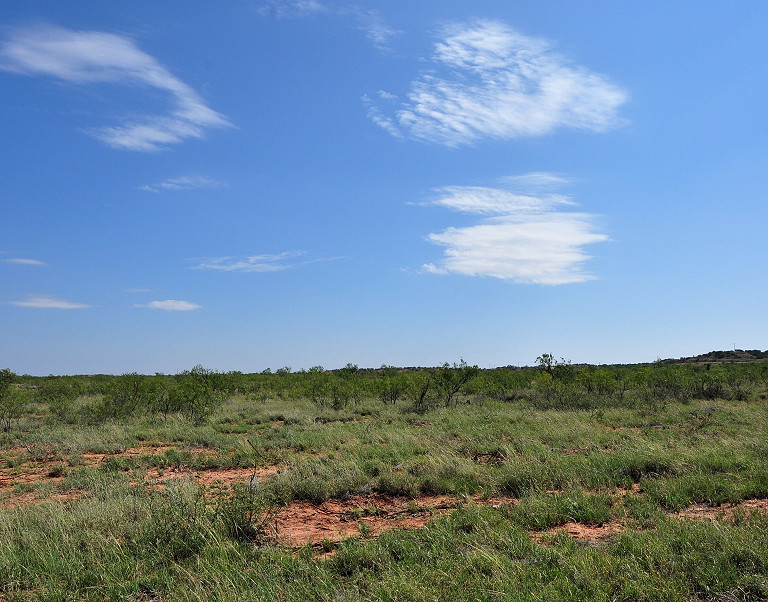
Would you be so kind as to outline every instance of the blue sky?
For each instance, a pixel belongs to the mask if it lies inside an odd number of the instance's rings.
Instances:
[[[200,364],[216,370],[260,371],[268,367],[431,365],[462,359],[482,367],[533,363],[540,353],[591,363],[640,362],[731,348],[768,348],[766,245],[768,174],[768,39],[764,34],[768,4],[746,1],[736,10],[715,2],[670,2],[639,6],[613,2],[348,2],[325,0],[100,3],[3,1],[0,22],[0,366],[28,374],[174,372]]]

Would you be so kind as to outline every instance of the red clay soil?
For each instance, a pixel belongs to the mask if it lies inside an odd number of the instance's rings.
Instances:
[[[563,532],[567,533],[570,537],[582,543],[599,543],[604,542],[623,531],[624,527],[621,523],[614,521],[610,523],[602,525],[586,525],[574,522],[569,522],[563,525],[539,533],[533,532],[532,535],[539,543],[543,543],[551,536]]]
[[[56,487],[63,479],[68,465],[55,454],[44,454],[41,460],[30,460],[26,457],[30,452],[25,448],[0,450],[0,509],[17,507],[52,499],[74,499],[83,494],[79,491],[56,492]],[[187,479],[196,481],[207,490],[228,489],[237,483],[247,483],[253,474],[253,468],[242,468],[195,470],[185,466],[164,469],[148,468],[142,480],[148,487],[164,487],[171,479]],[[137,458],[163,455],[169,450],[179,448],[165,445],[144,445],[113,454],[97,453],[86,453],[80,454],[84,465],[91,468],[104,462],[106,457],[123,458]],[[52,483],[54,492],[46,495],[34,490],[29,491],[27,486],[34,486],[43,483]],[[273,474],[277,471],[276,467],[258,468],[257,477],[262,478]],[[200,454],[211,453],[200,450]]]
[[[183,466],[166,469],[151,468],[147,469],[144,479],[145,484],[153,486],[164,485],[169,481],[180,479],[194,480],[205,488],[230,488],[236,484],[248,482],[254,473],[254,468],[239,468],[198,470]],[[259,479],[272,475],[277,472],[277,467],[258,468],[255,473]]]
[[[756,499],[752,500],[746,500],[736,504],[727,504],[717,507],[701,504],[694,505],[678,513],[673,513],[669,515],[680,519],[699,520],[716,520],[731,519],[735,511],[739,510],[747,512],[759,512],[768,513],[768,499]],[[567,532],[569,536],[581,542],[588,543],[597,543],[604,542],[626,529],[619,521],[613,521],[605,525],[595,526],[587,525],[571,522],[537,534],[533,534],[534,538],[541,542],[547,539],[547,536],[563,532]],[[639,495],[639,486],[633,486],[631,491],[621,492],[625,495]]]
[[[632,497],[636,497],[641,495],[641,487],[640,483],[633,483],[629,489],[622,488],[618,488],[615,495],[619,498]]]
[[[442,496],[437,496],[430,498],[420,498],[417,505],[404,498],[392,498],[373,494],[346,500],[328,500],[318,505],[305,502],[293,503],[275,514],[268,529],[270,533],[280,544],[293,547],[318,544],[326,540],[336,542],[362,533],[360,524],[368,533],[375,536],[388,529],[401,528],[421,528],[431,519],[449,512],[455,507],[455,500]]]
[[[398,528],[420,528],[434,518],[445,515],[466,501],[455,497],[447,496],[424,496],[414,500],[372,494],[344,500],[329,500],[319,505],[306,502],[296,502],[277,512],[270,520],[266,530],[281,545],[297,547],[309,544],[315,546],[326,542],[337,542],[353,536],[376,536],[387,530]],[[532,536],[539,542],[545,542],[553,535],[564,532],[574,539],[585,544],[598,544],[607,541],[624,530],[625,526],[617,520],[601,525],[588,525],[570,522],[543,532],[531,532]],[[683,518],[728,518],[738,508],[748,511],[768,512],[768,500],[749,500],[735,505],[725,505],[718,508],[695,506],[677,515]],[[517,500],[513,498],[496,498],[484,499],[474,495],[471,500],[478,505],[487,505],[497,508],[504,504],[516,504]],[[633,486],[631,490],[623,491],[623,495],[639,495],[639,486]]]
[[[94,453],[88,452],[81,454],[86,465],[96,465],[102,463],[106,457],[127,458],[135,458],[144,456],[148,457],[164,455],[167,451],[179,449],[173,446],[142,446],[138,447],[125,449],[125,451],[111,454],[107,453]]]
[[[753,511],[768,513],[768,499],[754,499],[740,502],[736,504],[727,503],[717,507],[700,504],[694,505],[674,515],[680,518],[687,519],[706,519],[713,520],[727,518],[731,518],[736,510],[740,510],[748,513]]]
[[[449,513],[463,503],[462,499],[452,496],[422,496],[417,499],[391,497],[379,494],[369,494],[345,500],[332,499],[319,504],[304,502],[292,503],[272,516],[266,530],[279,544],[292,547],[321,544],[326,541],[337,542],[350,537],[359,535],[376,536],[387,530],[398,528],[421,528],[432,519]],[[477,503],[497,507],[518,502],[513,498],[491,498],[483,500],[478,496],[472,499]]]

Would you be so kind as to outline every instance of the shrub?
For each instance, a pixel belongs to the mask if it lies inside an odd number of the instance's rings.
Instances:
[[[21,416],[28,400],[28,396],[26,392],[15,388],[10,387],[4,394],[0,396],[0,428],[5,432],[10,431],[14,420],[18,420]]]

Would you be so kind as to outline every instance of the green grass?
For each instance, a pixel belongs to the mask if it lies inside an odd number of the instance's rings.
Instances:
[[[671,515],[693,504],[719,505],[768,496],[768,405],[757,395],[747,400],[665,400],[664,404],[636,403],[581,409],[544,408],[520,395],[512,402],[464,396],[452,408],[436,407],[424,415],[411,412],[407,402],[385,405],[372,398],[336,410],[300,397],[287,400],[233,394],[203,425],[173,415],[166,420],[133,416],[97,425],[59,423],[34,406],[2,440],[2,470],[17,471],[39,464],[62,480],[24,485],[0,494],[0,509],[17,493],[33,492],[40,503],[0,511],[0,599],[5,600],[201,600],[760,600],[768,597],[768,519],[765,514],[738,512],[709,520],[684,520]],[[297,550],[279,547],[264,528],[272,511],[294,501],[318,502],[372,492],[407,497],[448,494],[463,502],[458,509],[418,530],[393,530],[372,539],[363,525],[357,538]],[[278,465],[279,473],[263,479],[255,495],[243,488],[214,495],[191,482],[170,480],[167,490],[147,489],[139,477],[148,470],[245,468]],[[540,536],[548,530],[572,521],[588,525],[620,523],[625,530],[605,541],[581,544],[563,533]],[[118,455],[129,448],[167,446],[158,455]],[[112,454],[98,465],[87,465],[81,456],[84,452]],[[517,502],[485,505],[483,499],[511,495]],[[380,512],[365,506],[352,521]],[[54,494],[76,494],[80,497],[41,501]]]
[[[13,599],[119,599],[152,591],[165,599],[298,599],[421,600],[425,599],[520,600],[604,600],[763,599],[768,593],[768,549],[765,545],[768,523],[764,516],[746,517],[736,524],[660,519],[653,530],[626,532],[604,547],[584,547],[561,535],[545,546],[534,542],[527,530],[530,514],[515,515],[471,505],[455,511],[450,517],[434,520],[421,531],[391,531],[372,541],[348,540],[337,547],[334,556],[321,561],[309,547],[296,553],[271,546],[258,546],[228,538],[213,515],[204,513],[196,491],[181,489],[156,500],[115,491],[102,500],[74,506],[51,504],[5,515],[0,524],[3,543],[0,570],[5,596]],[[35,535],[43,525],[49,535],[41,541]]]

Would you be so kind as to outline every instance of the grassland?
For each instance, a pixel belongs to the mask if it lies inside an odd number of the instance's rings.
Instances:
[[[766,600],[768,589],[768,364],[692,366],[574,367],[564,362],[544,361],[537,369],[477,371],[462,364],[424,371],[321,371],[251,375],[218,374],[198,369],[176,376],[14,378],[4,397],[8,428],[0,432],[0,600]]]

